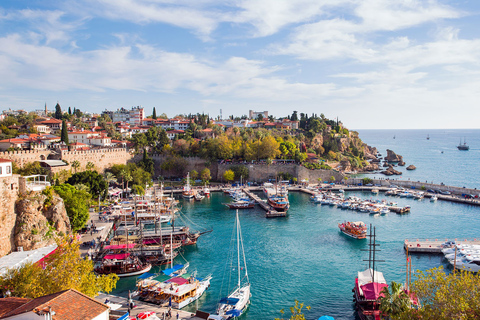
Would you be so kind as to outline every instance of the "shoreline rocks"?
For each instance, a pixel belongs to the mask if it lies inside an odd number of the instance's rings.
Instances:
[[[393,151],[389,149],[387,149],[387,156],[385,158],[386,161],[391,162],[397,162],[402,163],[403,161],[403,157],[400,155],[398,155]]]
[[[414,170],[417,168],[413,165],[410,165],[405,169],[410,170]]]

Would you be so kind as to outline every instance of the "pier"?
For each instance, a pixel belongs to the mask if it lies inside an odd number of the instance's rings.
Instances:
[[[404,249],[411,253],[419,253],[438,254],[442,254],[441,248],[441,244],[447,241],[451,240],[455,240],[457,244],[480,245],[480,240],[475,239],[471,240],[465,239],[421,239],[412,240],[406,239],[404,242]]]
[[[284,212],[280,212],[273,209],[267,202],[267,201],[263,200],[258,196],[252,193],[248,188],[244,188],[243,191],[253,200],[263,209],[266,211],[266,218],[281,217],[286,217],[287,213],[286,211]]]

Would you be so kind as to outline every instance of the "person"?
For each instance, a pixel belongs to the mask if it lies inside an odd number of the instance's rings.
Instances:
[[[108,298],[106,298],[104,302],[104,304],[108,304],[110,302]]]
[[[178,320],[179,318],[179,312],[177,312],[176,319]]]

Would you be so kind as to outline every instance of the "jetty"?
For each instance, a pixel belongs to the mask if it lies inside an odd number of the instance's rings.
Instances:
[[[438,254],[442,254],[441,247],[442,243],[446,242],[450,240],[455,240],[456,243],[459,244],[480,245],[480,239],[418,239],[412,240],[406,239],[404,242],[404,249],[411,253],[417,253]]]
[[[286,217],[287,213],[285,210],[285,212],[281,212],[277,211],[272,207],[266,201],[262,199],[258,196],[251,192],[248,188],[244,188],[243,191],[263,209],[266,211],[266,218],[281,217]]]

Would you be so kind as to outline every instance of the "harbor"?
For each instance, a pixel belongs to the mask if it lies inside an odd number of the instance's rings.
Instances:
[[[412,240],[406,239],[404,242],[404,248],[410,253],[415,253],[438,254],[442,254],[442,249],[441,245],[449,241],[455,241],[455,243],[462,245],[476,245],[480,246],[480,240],[474,239],[458,239],[418,239]]]

